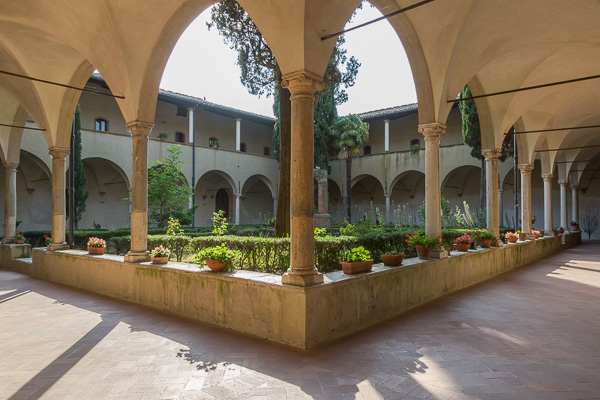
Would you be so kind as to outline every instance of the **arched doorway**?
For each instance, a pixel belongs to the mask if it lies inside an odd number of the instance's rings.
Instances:
[[[228,219],[229,217],[229,196],[227,192],[224,188],[220,188],[217,192],[215,196],[215,212],[220,212],[218,211],[222,210],[225,218]]]

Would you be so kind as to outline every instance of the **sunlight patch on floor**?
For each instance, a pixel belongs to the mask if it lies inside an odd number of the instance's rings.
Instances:
[[[579,260],[571,260],[546,276],[561,279],[586,285],[597,288],[600,288],[600,262],[596,262]]]

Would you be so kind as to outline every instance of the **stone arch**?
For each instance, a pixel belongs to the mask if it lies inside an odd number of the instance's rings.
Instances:
[[[227,217],[230,219],[234,218],[233,212],[235,209],[235,199],[237,192],[235,184],[230,175],[222,171],[216,170],[211,170],[203,174],[198,180],[195,187],[195,203],[198,207],[195,212],[195,220],[199,226],[210,226],[213,214],[216,210],[216,206],[217,194],[220,190],[224,190],[227,194],[227,203],[228,213]]]
[[[390,202],[390,217],[392,220],[399,219],[405,219],[409,218],[412,222],[419,220],[418,213],[419,207],[423,204],[425,197],[425,175],[422,171],[414,170],[408,170],[401,173],[394,178],[389,186]],[[409,221],[398,221],[401,223]]]
[[[273,188],[271,181],[263,175],[258,174],[248,177],[242,186],[241,190],[240,209],[240,224],[254,224],[263,223],[266,219],[265,217],[274,216],[274,204],[273,200],[276,195]]]
[[[480,190],[481,168],[467,165],[456,168],[446,174],[443,178],[441,188],[442,196],[449,201],[452,208],[457,205],[460,207],[465,200],[473,210],[480,207]]]
[[[357,176],[352,179],[352,215],[353,223],[357,222],[363,219],[366,215],[374,222],[373,210],[379,209],[380,215],[385,218],[385,205],[384,186],[377,177],[367,174],[363,174]]]

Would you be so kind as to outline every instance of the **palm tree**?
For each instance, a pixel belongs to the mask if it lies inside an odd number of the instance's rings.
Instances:
[[[359,115],[353,114],[345,117],[338,118],[332,128],[332,134],[336,137],[335,141],[335,145],[340,151],[340,158],[346,158],[346,177],[347,199],[347,213],[348,221],[351,222],[351,178],[352,160],[353,156],[359,154],[363,144],[368,140],[369,134],[369,124],[364,122]]]

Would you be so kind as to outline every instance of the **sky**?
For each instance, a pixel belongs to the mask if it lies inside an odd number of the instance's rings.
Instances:
[[[160,84],[161,88],[205,99],[211,102],[263,115],[272,116],[273,98],[264,96],[258,97],[250,94],[240,81],[240,71],[237,62],[237,53],[229,48],[214,28],[209,31],[205,23],[211,18],[209,9],[194,20],[182,35],[174,49],[168,62]],[[354,86],[346,90],[349,96],[348,102],[338,106],[338,114],[343,115],[358,113],[407,104],[416,102],[416,94],[408,61],[400,41],[388,22],[384,20],[347,33],[345,47],[348,51],[347,55],[356,57],[361,64]],[[365,4],[347,28],[379,17],[381,13],[373,7]]]

